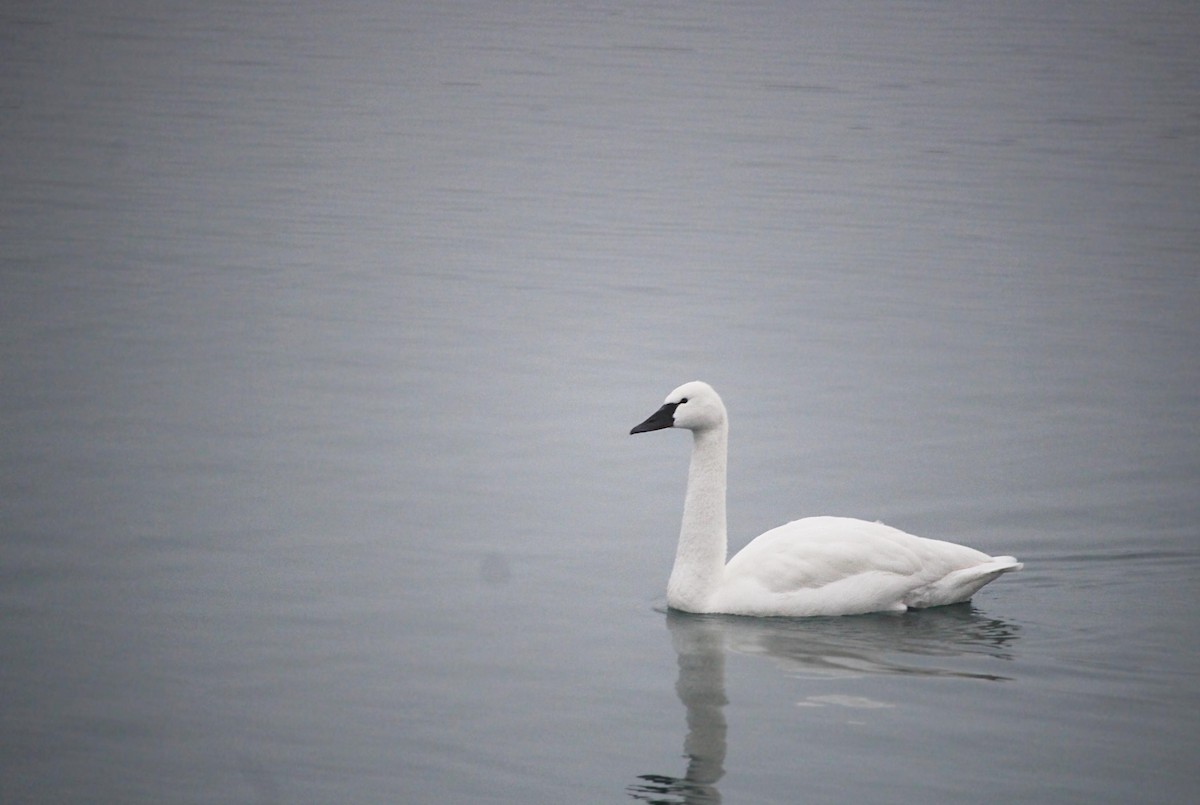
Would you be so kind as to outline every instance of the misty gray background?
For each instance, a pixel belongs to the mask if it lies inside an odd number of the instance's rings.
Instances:
[[[1196,787],[1200,543],[1200,9],[1194,3],[904,3],[272,3],[5,3],[0,23],[0,802],[1191,802]],[[679,382],[709,380],[731,409],[730,542],[734,550],[765,529],[805,514],[848,514],[1022,558],[1027,568],[984,589],[971,605],[893,616],[802,620],[667,617],[663,602],[686,480],[687,434],[626,435]]]

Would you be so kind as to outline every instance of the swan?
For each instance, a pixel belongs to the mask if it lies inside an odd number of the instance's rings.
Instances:
[[[1002,574],[1024,567],[1012,556],[994,557],[960,544],[918,537],[880,523],[844,517],[818,516],[796,520],[768,531],[755,538],[726,563],[726,477],[728,420],[725,406],[714,388],[700,380],[676,387],[654,414],[630,430],[630,435],[673,427],[692,430],[693,442],[681,528],[674,565],[667,586],[667,606],[685,612],[758,616],[794,616],[845,615],[947,605],[967,601],[975,592]]]

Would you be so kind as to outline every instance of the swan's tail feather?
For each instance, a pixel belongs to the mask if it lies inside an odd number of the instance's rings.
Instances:
[[[1019,570],[1023,568],[1023,563],[1019,561],[1013,556],[999,556],[993,558],[992,564],[1004,564],[1006,566],[1002,572],[1005,572],[1013,570]]]
[[[981,588],[1003,574],[1021,569],[1024,565],[1011,556],[1000,556],[982,564],[951,572],[942,578],[921,588],[914,590],[905,598],[904,603],[911,608],[924,608],[964,602],[968,600]]]

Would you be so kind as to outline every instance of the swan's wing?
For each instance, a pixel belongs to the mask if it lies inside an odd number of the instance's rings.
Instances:
[[[984,574],[969,571],[1012,558],[997,559],[965,546],[917,537],[882,524],[848,518],[816,517],[794,521],[760,535],[729,561],[718,605],[725,611],[802,615],[821,614],[845,614],[941,604],[968,599],[970,594],[1013,565],[993,566]],[[953,597],[969,589],[966,597]]]
[[[894,530],[880,524],[846,518],[814,517],[791,522],[766,532],[755,539],[728,561],[727,578],[752,577],[770,591],[780,593],[808,587],[818,587],[865,572],[880,571],[908,575],[920,569],[921,559],[911,548],[897,542],[889,532]]]

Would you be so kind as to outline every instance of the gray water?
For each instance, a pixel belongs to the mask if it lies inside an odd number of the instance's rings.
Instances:
[[[8,3],[0,14],[0,417],[0,802],[730,802],[1194,802],[1200,729],[1200,57],[1200,6],[1143,2],[1061,3]],[[857,516],[1023,559],[1027,567],[983,589],[969,605],[906,614],[802,620],[667,615],[663,600],[682,503],[689,440],[679,431],[627,436],[676,384],[698,377],[716,385],[731,411],[730,548],[787,519],[824,512]]]

